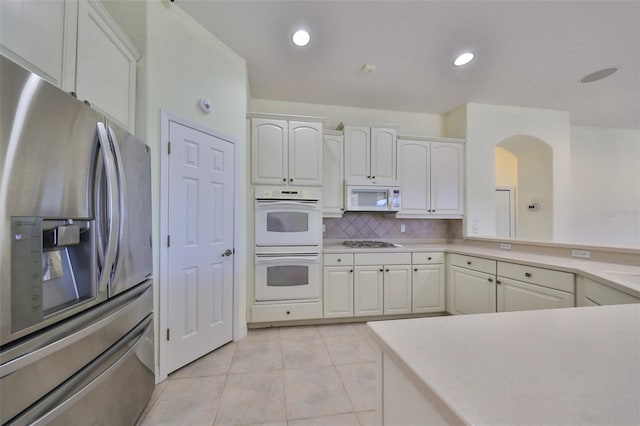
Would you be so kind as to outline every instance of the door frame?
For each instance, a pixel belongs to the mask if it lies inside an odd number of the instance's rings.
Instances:
[[[161,148],[160,187],[160,226],[159,243],[160,247],[159,278],[159,299],[157,305],[160,311],[155,313],[158,329],[157,339],[158,345],[158,359],[156,375],[156,384],[168,378],[167,342],[164,332],[168,326],[168,283],[169,269],[167,240],[169,219],[168,214],[169,204],[167,195],[169,190],[169,162],[168,149],[170,122],[174,122],[223,140],[230,143],[234,146],[234,184],[233,247],[240,247],[239,240],[239,224],[237,218],[239,207],[238,186],[240,169],[239,164],[239,144],[237,139],[169,112],[161,108],[161,127],[160,144]],[[239,274],[239,257],[242,250],[236,250],[233,259],[233,280],[232,289],[233,295],[232,318],[232,335],[234,342],[244,336],[240,327],[240,295],[238,278]]]

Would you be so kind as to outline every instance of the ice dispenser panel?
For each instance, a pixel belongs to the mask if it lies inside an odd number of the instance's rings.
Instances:
[[[36,324],[50,316],[77,305],[96,298],[97,290],[95,243],[95,232],[92,220],[59,219],[45,219],[38,217],[12,217],[11,291],[12,303],[12,331],[15,332]]]

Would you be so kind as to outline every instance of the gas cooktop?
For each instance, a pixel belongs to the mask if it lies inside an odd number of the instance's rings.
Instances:
[[[359,240],[361,241],[355,240],[348,240],[343,242],[343,246],[344,245],[351,248],[387,248],[400,247],[400,245],[392,243],[381,241]]]

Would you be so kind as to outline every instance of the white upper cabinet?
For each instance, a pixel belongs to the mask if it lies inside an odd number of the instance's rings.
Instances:
[[[75,91],[75,69],[77,18],[78,8],[77,1],[67,0],[34,1],[14,0],[1,0],[0,5],[0,47],[2,54],[29,70],[37,74],[54,85],[66,91]]]
[[[463,200],[464,192],[463,170],[464,166],[464,143],[460,140],[451,141],[440,139],[439,143],[428,139],[416,138],[409,139],[399,138],[397,144],[398,160],[398,180],[401,187],[401,206],[397,217],[430,217],[453,218],[462,217],[464,210]]]
[[[322,184],[322,119],[317,119],[313,121],[301,121],[259,116],[254,116],[251,121],[252,165],[252,183],[257,184],[285,185],[318,186]]]
[[[373,127],[345,124],[340,123],[339,129],[344,129],[344,166],[345,181],[351,185],[368,185],[372,184],[389,185],[397,185],[396,174],[396,129],[392,127]]]
[[[135,131],[136,63],[140,55],[123,32],[99,2],[86,0],[51,0],[47,1],[1,0],[0,5],[0,39],[2,54],[65,91],[76,93],[78,99],[86,101],[130,131]]]
[[[80,1],[78,7],[78,33],[76,79],[76,93],[79,99],[89,101],[93,107],[108,115],[123,127],[135,131],[136,63],[140,55],[136,49],[116,23],[98,1]]]
[[[323,217],[341,217],[344,211],[344,192],[343,139],[342,133],[328,133],[326,130],[323,139]]]

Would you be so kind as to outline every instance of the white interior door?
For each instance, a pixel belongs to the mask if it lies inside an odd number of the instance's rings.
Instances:
[[[496,236],[504,238],[515,238],[515,206],[513,192],[510,188],[496,188],[495,194],[496,204]]]
[[[199,130],[171,121],[169,125],[169,140],[172,146],[169,158],[168,231],[169,235],[168,262],[168,301],[167,336],[161,336],[167,339],[167,371],[171,372],[232,340],[233,330],[233,272],[234,186],[234,144]]]

